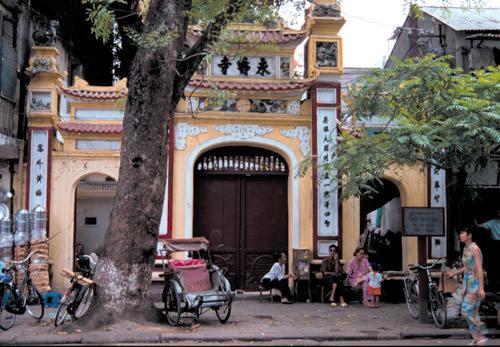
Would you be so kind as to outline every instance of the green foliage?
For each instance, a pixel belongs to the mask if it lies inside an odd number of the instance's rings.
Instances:
[[[110,38],[113,30],[113,26],[116,20],[114,12],[110,10],[110,5],[113,3],[119,3],[126,4],[126,0],[81,0],[83,5],[89,5],[87,12],[87,18],[93,25],[91,31],[97,38],[101,38],[103,42],[107,42]]]
[[[350,110],[355,116],[357,124],[362,124],[376,116],[379,124],[381,119],[386,122],[386,126],[379,129],[379,133],[369,136],[363,126],[358,130],[364,135],[360,137],[352,136],[352,131],[342,130],[335,148],[337,159],[329,170],[335,170],[342,181],[340,185],[343,197],[363,195],[368,181],[382,177],[386,169],[391,165],[399,167],[421,163],[428,164],[454,172],[468,167],[483,168],[490,157],[500,155],[500,68],[490,68],[485,71],[477,71],[472,74],[465,74],[459,69],[452,69],[448,63],[450,56],[438,57],[428,55],[421,58],[400,61],[395,68],[375,71],[349,87]]]
[[[123,29],[127,34],[133,43],[140,47],[143,47],[149,50],[158,50],[166,48],[169,43],[178,36],[177,33],[170,32],[166,28],[162,31],[160,27],[158,31],[152,31],[145,33],[140,32],[132,28],[128,27]]]

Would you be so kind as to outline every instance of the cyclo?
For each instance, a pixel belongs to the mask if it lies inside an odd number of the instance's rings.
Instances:
[[[220,322],[225,323],[229,318],[231,311],[231,307],[234,296],[229,282],[221,269],[212,263],[209,248],[209,241],[202,236],[189,239],[163,239],[163,247],[160,251],[164,273],[160,275],[165,281],[162,297],[163,302],[165,306],[164,310],[168,323],[174,326],[178,325],[182,314],[192,314],[197,318],[210,309],[214,310]],[[172,252],[191,252],[192,259],[172,259]],[[206,254],[206,259],[202,258],[202,253]]]

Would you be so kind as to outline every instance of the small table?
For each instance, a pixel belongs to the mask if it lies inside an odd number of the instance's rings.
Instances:
[[[308,303],[312,302],[312,297],[310,283],[311,283],[310,278],[310,276],[301,276],[294,280],[294,289],[295,301],[298,301],[298,292],[300,283],[304,283],[307,287],[308,293],[308,297],[307,301]]]

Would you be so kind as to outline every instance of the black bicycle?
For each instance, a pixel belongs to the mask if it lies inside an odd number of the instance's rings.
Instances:
[[[406,301],[410,315],[415,319],[419,318],[419,301],[418,269],[421,269],[425,271],[428,278],[428,295],[427,299],[428,303],[428,310],[431,314],[435,325],[440,328],[445,328],[447,323],[447,317],[446,302],[443,293],[439,291],[436,282],[432,279],[430,270],[436,265],[439,264],[439,259],[430,265],[425,267],[424,266],[411,264],[409,266],[410,274],[404,279],[404,292]]]
[[[38,253],[38,251],[33,251],[24,260],[18,261],[12,261],[9,266],[1,270],[5,275],[2,276],[0,284],[0,328],[4,330],[10,329],[13,325],[18,314],[23,314],[26,312],[35,319],[40,320],[44,314],[44,302],[42,296],[32,281],[28,267],[28,262],[32,255]],[[17,286],[14,280],[14,272],[21,273],[21,271],[25,274],[19,286]]]
[[[61,300],[54,322],[55,326],[59,326],[63,324],[68,316],[75,320],[81,317],[86,313],[90,306],[96,290],[96,283],[92,280],[97,262],[97,255],[93,252],[90,256],[86,255],[81,256],[76,259],[76,267],[77,273],[63,268],[62,273],[63,276],[70,278],[70,284]]]

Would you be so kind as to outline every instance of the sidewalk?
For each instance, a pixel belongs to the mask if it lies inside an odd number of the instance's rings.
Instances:
[[[42,322],[36,322],[27,315],[18,316],[14,325],[10,330],[0,332],[0,345],[13,344],[72,344],[163,343],[189,341],[215,342],[248,341],[265,341],[289,339],[299,339],[317,341],[368,340],[391,340],[425,338],[439,338],[470,339],[468,329],[462,328],[438,329],[432,324],[422,324],[410,317],[405,304],[396,304],[384,303],[380,309],[370,309],[354,303],[346,308],[331,308],[328,304],[312,303],[298,303],[291,305],[283,305],[279,303],[260,302],[254,297],[246,296],[237,299],[233,304],[231,316],[226,324],[219,323],[214,311],[210,310],[201,316],[199,321],[195,322],[192,318],[182,318],[180,327],[172,327],[167,324],[151,323],[141,325],[130,322],[125,322],[99,330],[88,332],[74,330],[69,322],[64,325],[65,329],[55,328],[51,320],[55,315],[56,309],[48,309]],[[489,334],[495,338],[500,337],[500,330],[490,329]]]

